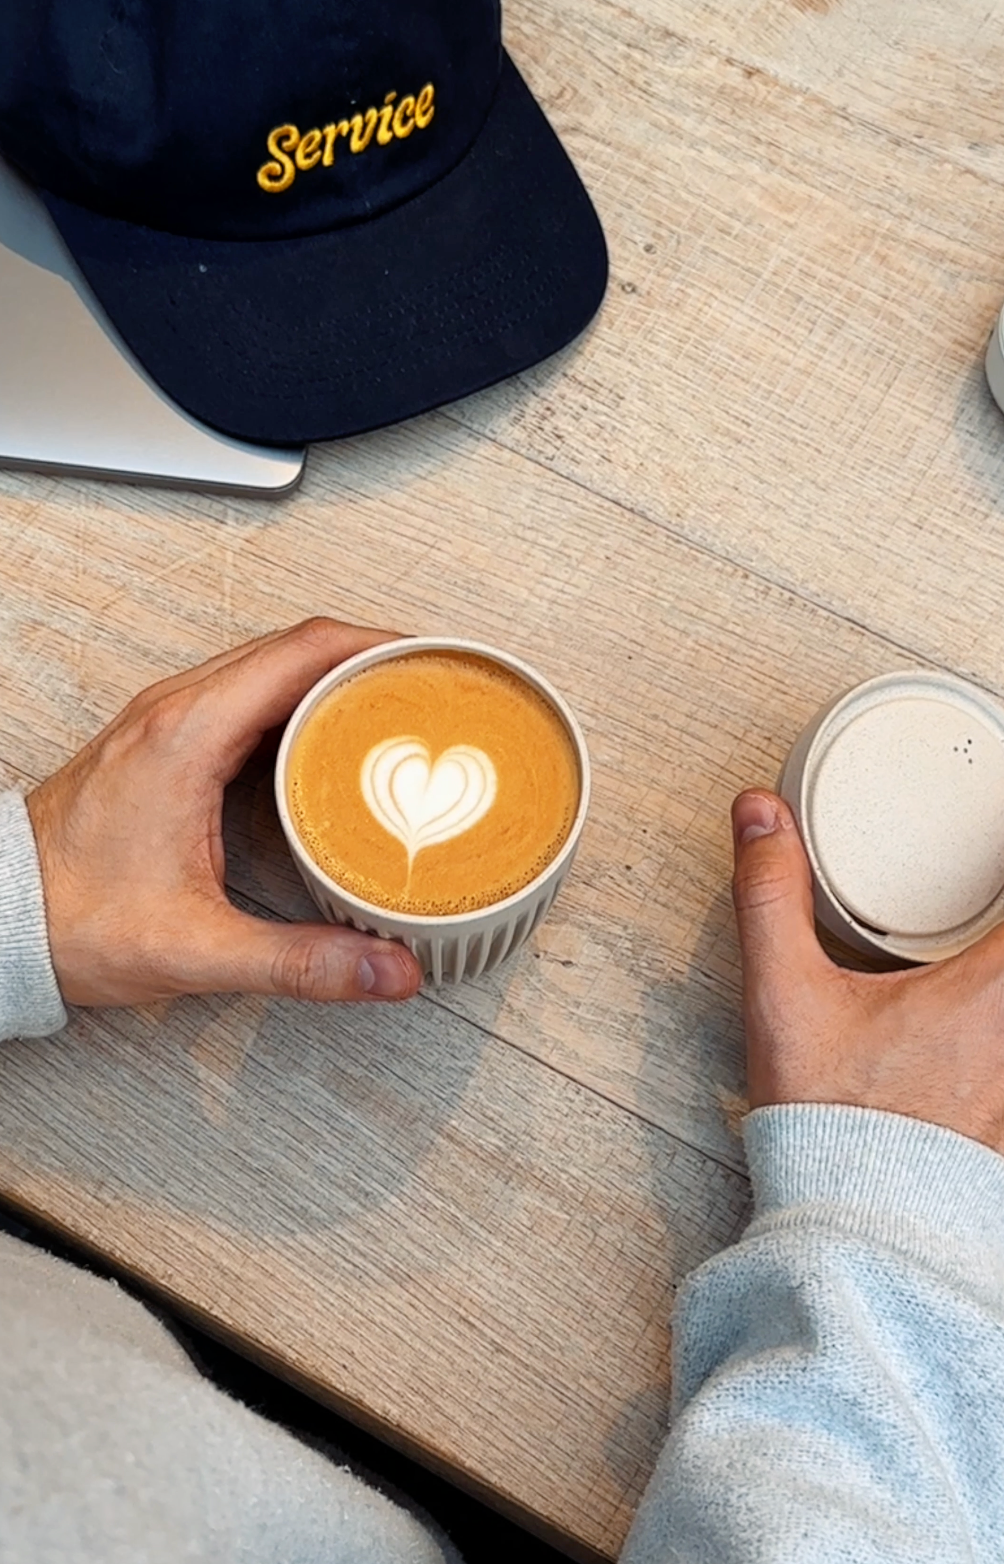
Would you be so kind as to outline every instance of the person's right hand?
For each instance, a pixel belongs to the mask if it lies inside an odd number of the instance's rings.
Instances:
[[[739,795],[733,806],[735,853],[734,895],[742,955],[750,1107],[793,1102],[842,1103],[899,1113],[945,1126],[1004,1153],[1004,925],[962,954],[939,965],[881,974],[846,971],[829,960],[815,936],[809,864],[792,813],[780,798],[756,789]]]
[[[80,1005],[130,1005],[192,993],[241,991],[314,1000],[405,999],[421,985],[421,969],[405,947],[325,923],[283,924],[250,917],[231,905],[224,890],[223,792],[267,731],[282,723],[313,684],[338,662],[392,637],[321,618],[228,652],[141,693],[71,761],[28,796],[27,804],[39,852],[53,965],[64,1000]]]

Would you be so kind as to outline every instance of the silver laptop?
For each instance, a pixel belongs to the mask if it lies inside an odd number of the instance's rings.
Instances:
[[[0,465],[271,495],[288,493],[302,476],[306,451],[253,446],[217,433],[188,415],[164,395],[130,353],[103,314],[63,244],[42,203],[13,170],[0,159]]]

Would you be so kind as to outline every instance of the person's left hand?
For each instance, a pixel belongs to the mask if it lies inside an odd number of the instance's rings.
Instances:
[[[237,649],[143,691],[71,761],[29,795],[27,803],[39,850],[53,963],[64,1001],[82,1005],[132,1005],[189,993],[241,991],[314,1000],[405,999],[421,985],[420,967],[405,947],[324,923],[283,925],[244,915],[229,902],[224,887],[223,792],[267,731],[284,722],[309,688],[334,665],[390,636],[318,618]]]

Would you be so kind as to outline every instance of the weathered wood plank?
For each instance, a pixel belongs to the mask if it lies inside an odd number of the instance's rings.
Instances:
[[[967,0],[947,5],[930,0],[759,0],[738,7],[733,0],[693,0],[669,7],[656,0],[631,0],[626,4],[604,6],[602,15],[611,28],[630,17],[638,44],[656,58],[668,55],[681,40],[754,68],[790,87],[820,96],[850,116],[1000,181],[1004,178],[1004,159],[999,120],[1000,83],[1004,72],[1004,14],[998,6]],[[517,2],[509,11],[529,26],[538,12]]]
[[[1004,210],[998,182],[743,64],[747,7],[627,6],[580,0],[572,28],[556,5],[510,8],[510,42],[573,148],[594,192],[611,241],[612,285],[600,321],[574,353],[458,407],[452,416],[685,536],[941,662],[1001,686],[1004,629],[997,607],[1004,584],[1001,497],[1004,487],[1004,424],[983,383],[982,350],[1004,295]],[[983,32],[1004,29],[982,6],[946,8],[929,46],[953,26],[968,42],[958,70],[933,82],[939,125],[965,113]],[[729,20],[735,49],[688,41],[711,8]],[[872,7],[920,41],[930,5]],[[808,17],[791,5],[790,27],[831,28],[840,11]],[[881,37],[866,54],[875,79],[888,64]],[[751,15],[782,14],[780,1]]]

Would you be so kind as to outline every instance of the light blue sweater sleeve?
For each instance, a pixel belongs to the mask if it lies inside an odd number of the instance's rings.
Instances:
[[[674,1320],[674,1405],[671,1431],[625,1547],[622,1564],[973,1564],[998,1564],[1004,1554],[1004,1157],[950,1131],[896,1115],[838,1106],[796,1105],[758,1110],[747,1119],[745,1135],[756,1215],[742,1240],[693,1273],[680,1292]]]
[[[33,832],[24,799],[16,792],[0,793],[0,1038],[45,1036],[65,1026],[67,1019],[54,972],[49,947],[42,880]]]

